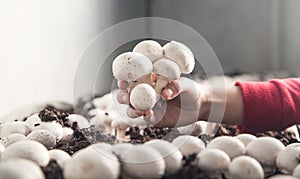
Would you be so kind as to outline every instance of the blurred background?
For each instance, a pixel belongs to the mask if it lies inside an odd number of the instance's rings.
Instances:
[[[30,0],[25,1],[17,0],[0,0],[0,82],[1,86],[0,103],[0,117],[5,115],[18,108],[35,103],[42,103],[51,100],[59,100],[73,103],[73,83],[77,67],[84,51],[95,36],[107,28],[117,23],[134,18],[148,16],[163,17],[173,19],[190,26],[202,35],[212,47],[219,59],[225,74],[246,73],[265,73],[269,71],[285,71],[295,76],[300,74],[300,1],[294,0],[189,0],[82,0],[75,1],[71,0],[54,0],[50,1]],[[112,61],[106,62],[108,68],[101,69],[101,73],[105,81],[100,81],[96,86],[100,93],[108,92],[112,79],[110,65]],[[117,53],[131,48],[136,42],[119,48],[111,56],[112,60]],[[91,90],[86,87],[85,80],[80,82],[81,94],[88,94]],[[84,78],[88,79],[93,64],[87,64]]]

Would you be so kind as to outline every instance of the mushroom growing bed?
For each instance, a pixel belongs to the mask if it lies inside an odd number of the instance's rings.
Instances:
[[[10,161],[15,162],[16,158],[21,158],[11,170],[14,172],[16,166],[22,167],[22,162],[28,162],[35,167],[32,171],[35,172],[30,174],[31,170],[19,170],[19,176],[13,176],[13,178],[24,178],[29,175],[33,178],[39,178],[43,175],[48,179],[58,179],[63,178],[67,179],[80,178],[101,178],[101,172],[108,173],[101,169],[103,162],[112,165],[111,173],[103,178],[125,178],[129,176],[133,178],[168,178],[231,178],[231,174],[238,175],[235,166],[244,165],[238,162],[250,163],[245,166],[250,166],[250,171],[259,172],[251,175],[257,178],[262,176],[262,161],[254,158],[257,156],[244,157],[248,151],[248,147],[244,148],[244,143],[249,137],[238,134],[237,126],[231,126],[221,125],[216,133],[215,140],[208,142],[206,135],[193,136],[189,136],[182,134],[176,129],[147,127],[143,128],[135,127],[129,127],[125,134],[131,139],[125,142],[116,139],[115,135],[109,134],[92,126],[86,128],[82,128],[83,121],[74,121],[70,120],[74,114],[73,109],[65,110],[59,110],[52,106],[48,106],[35,116],[37,121],[29,131],[14,131],[8,135],[18,134],[27,138],[15,137],[15,141],[11,141],[7,144],[7,137],[1,135],[1,144],[6,147],[2,154],[2,159],[0,165],[0,175],[2,179],[11,178],[9,174],[5,175],[9,171]],[[279,132],[269,131],[268,132],[255,134],[256,137],[263,137],[268,136],[280,145],[277,154],[271,153],[268,156],[287,155],[288,161],[275,162],[273,168],[269,171],[270,168],[264,168],[266,173],[264,178],[278,174],[292,174],[293,170],[299,162],[298,158],[300,151],[298,141],[295,134],[288,130]],[[56,139],[56,143],[50,147],[48,143],[41,141],[34,143],[33,158],[17,152],[27,150],[25,146],[33,145],[25,142],[38,139],[27,139],[33,131],[40,131],[33,128],[39,127],[42,123],[56,123],[60,125],[62,129],[68,129],[73,132],[66,136],[66,133]],[[163,139],[172,149],[176,149],[176,141],[188,141],[183,145],[179,145],[175,157],[170,157],[176,160],[171,162],[173,164],[177,161],[178,165],[166,165],[166,159],[168,155],[160,155],[162,145],[158,144],[155,139]],[[146,170],[140,173],[131,168],[137,168],[123,161],[127,161],[141,162],[145,159],[139,157],[153,155],[156,162],[152,163]],[[96,155],[100,152],[105,151],[116,158],[113,160],[109,157],[98,158],[88,155],[91,153]],[[9,123],[23,123],[27,124],[32,121],[32,116],[19,121]],[[96,171],[90,171],[87,167],[92,164],[96,165]],[[9,124],[7,123],[1,124],[0,133],[2,135],[5,130],[4,124]],[[129,144],[118,150],[114,148],[121,144]],[[291,152],[280,153],[288,148],[292,148]],[[83,167],[83,172],[84,176],[80,176],[80,167]],[[85,160],[95,160],[92,162],[84,164]],[[93,116],[86,116],[88,122]],[[35,159],[34,155],[38,155],[39,160]],[[291,144],[296,146],[284,147]],[[92,150],[97,146],[99,150]],[[48,151],[53,154],[44,154]],[[51,128],[53,135],[55,130]],[[81,164],[77,166],[73,166],[77,163]],[[258,139],[254,138],[253,141],[257,141]],[[129,157],[133,154],[133,159]],[[161,159],[157,161],[159,155]],[[155,167],[152,171],[150,167]],[[292,160],[295,164],[291,165]],[[155,145],[159,146],[155,149]],[[13,152],[11,148],[15,148]],[[24,172],[23,176],[20,172]],[[173,152],[167,154],[173,154]]]

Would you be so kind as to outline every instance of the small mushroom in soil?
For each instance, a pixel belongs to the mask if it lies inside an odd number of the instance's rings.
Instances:
[[[298,145],[291,145],[293,146],[288,146],[279,153],[276,159],[276,164],[277,168],[281,169],[284,173],[292,174],[295,168],[300,162],[299,163],[300,157],[300,146]]]
[[[198,136],[204,132],[205,132],[206,124],[208,122],[202,121],[198,121],[189,125],[178,127],[177,129],[180,134],[187,135]]]
[[[112,126],[112,121],[114,121],[117,117],[117,115],[115,111],[106,111],[104,114],[103,118],[101,119],[105,127],[105,132],[109,134],[114,134],[114,132]]]
[[[164,175],[165,169],[165,161],[164,161],[162,156],[158,151],[151,147],[146,145],[138,145],[131,148],[130,148],[123,153],[121,154],[120,159],[122,167],[122,174],[130,178],[160,178]]]
[[[218,149],[213,149],[215,148],[209,149],[207,148],[200,152],[197,156],[197,166],[202,170],[209,172],[215,172],[219,173],[227,171],[229,167],[230,161],[230,159],[228,155],[223,151]]]
[[[64,167],[65,162],[69,160],[70,159],[71,159],[70,155],[64,151],[62,150],[56,149],[51,150],[49,152],[50,160],[55,160],[61,168],[65,168]]]
[[[244,133],[246,134],[240,134],[235,137],[240,140],[245,146],[246,148],[248,144],[252,141],[256,139],[257,139],[257,137],[251,134],[248,134]]]
[[[4,137],[11,134],[17,133],[25,135],[29,134],[31,131],[29,126],[24,122],[18,121],[14,121],[16,122],[11,122],[5,123],[1,125],[0,134],[0,138]]]
[[[245,147],[243,143],[239,140],[233,137],[227,136],[222,136],[214,138],[211,142],[207,145],[207,148],[214,148],[219,149],[223,151],[229,155],[230,159],[233,159],[235,157],[245,154]]]
[[[113,107],[112,102],[113,98],[112,93],[107,93],[109,94],[106,94],[100,97],[94,99],[92,102],[96,108],[102,111],[108,111],[113,110]]]
[[[130,89],[132,89],[137,85],[141,83],[145,83],[151,85],[153,84],[152,77],[153,66],[151,60],[146,56],[142,54],[135,52],[126,52],[116,57],[112,64],[112,69],[113,75],[116,79],[121,80],[130,81],[128,82],[133,82],[135,83],[131,84]]]
[[[187,157],[192,154],[197,154],[205,148],[205,146],[204,142],[200,139],[196,137],[188,135],[182,135],[184,136],[179,136],[175,138],[172,142],[172,144],[180,150],[183,155],[183,156]]]
[[[133,107],[141,111],[145,111],[151,109],[155,105],[156,101],[156,95],[155,91],[150,85],[146,84],[140,84],[136,86],[135,86],[131,92],[130,95],[130,102]]]
[[[39,114],[40,113],[36,113],[30,116],[26,119],[25,123],[29,125],[27,126],[29,126],[31,130],[35,127],[35,125],[40,123],[42,122],[40,117],[38,116]]]
[[[166,59],[158,59],[153,65],[153,71],[156,75],[157,80],[156,81],[155,86],[155,90],[157,94],[160,94],[162,89],[171,81],[178,79],[180,76],[180,70],[177,64],[174,62],[170,60]]]
[[[242,179],[263,179],[264,177],[264,172],[262,167],[259,162],[254,159],[254,158],[247,156],[240,156],[235,158],[234,158],[232,162],[230,163],[229,168],[229,174],[231,177],[229,178]]]
[[[173,61],[177,63],[180,69],[181,73],[187,74],[191,73],[194,68],[195,64],[195,60],[193,54],[189,48],[183,44],[179,42],[175,41],[171,41],[163,46],[163,49],[164,55],[167,59],[171,59]]]
[[[263,166],[265,173],[265,175],[267,175],[274,172],[276,165],[276,159],[278,155],[285,147],[282,142],[272,137],[261,137],[249,143],[246,149],[246,154],[254,158]]]
[[[134,148],[134,145],[130,143],[117,143],[119,144],[114,144],[112,147],[112,151],[115,155],[119,156],[128,149],[132,148],[133,146]]]
[[[105,127],[106,127],[103,121],[103,118],[107,116],[104,115],[106,115],[104,111],[99,109],[94,109],[90,111],[89,110],[89,115],[93,116],[90,120],[90,126],[92,126],[97,130],[101,131],[105,131]],[[111,133],[111,131],[106,131],[107,133]],[[108,125],[107,127],[109,127]]]
[[[71,141],[72,140],[74,136],[73,137],[74,131],[72,128],[67,127],[63,127],[63,135],[61,139],[61,141]]]
[[[90,123],[88,121],[84,116],[77,114],[70,114],[68,117],[68,119],[71,121],[71,125],[73,122],[77,122],[79,128],[81,129],[85,128],[89,128],[90,127]]]
[[[155,149],[162,155],[166,164],[166,174],[172,174],[176,172],[181,168],[182,164],[182,160],[183,156],[181,152],[172,144],[164,140],[158,139],[154,139],[143,144],[154,148]]]
[[[2,153],[5,151],[5,146],[0,143],[0,159],[1,159],[1,155],[2,155]],[[1,161],[1,160],[0,161]]]
[[[34,162],[43,167],[47,166],[49,162],[49,154],[47,149],[41,143],[34,141],[28,140],[24,140],[26,141],[20,141],[10,145],[6,149],[2,154],[1,159],[1,161],[4,161],[9,160],[15,158],[22,158],[30,160]]]
[[[45,179],[45,178],[44,174],[39,166],[33,162],[29,160],[18,158],[14,159],[11,159],[0,163],[0,178],[3,179]]]
[[[64,167],[63,174],[65,179],[81,179],[85,178],[96,179],[100,177],[103,178],[116,179],[119,177],[120,171],[120,164],[116,156],[111,153],[106,151],[100,152],[96,150],[92,150],[85,148],[87,149],[82,149],[73,154],[71,158],[65,162]]]
[[[133,52],[137,52],[146,55],[152,62],[153,63],[157,60],[162,58],[163,56],[163,50],[160,44],[157,42],[153,40],[145,40],[140,42],[134,47]]]
[[[126,122],[119,118],[116,118],[116,119],[112,121],[111,126],[112,128],[117,130],[116,133],[116,138],[119,140],[124,141],[128,141],[130,140],[129,136],[126,136],[126,130],[130,127]]]
[[[55,135],[57,140],[59,141],[63,136],[63,129],[61,125],[59,123],[55,122],[44,122],[40,123],[41,124],[35,126],[33,130],[33,131],[43,129],[47,130],[51,132]]]
[[[13,134],[11,134],[6,136],[2,138],[1,137],[0,144],[2,144],[6,147],[7,147],[12,144],[19,141],[25,140],[27,139],[25,135],[17,133]]]
[[[28,134],[27,138],[30,140],[36,141],[42,144],[48,149],[52,149],[56,144],[56,137],[53,133],[49,131],[44,129],[39,129],[41,130],[36,130],[34,131],[29,134]]]
[[[297,179],[299,178],[289,175],[278,174],[273,176],[272,176],[267,179]]]

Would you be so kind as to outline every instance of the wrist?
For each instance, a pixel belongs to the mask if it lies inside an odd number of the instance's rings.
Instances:
[[[199,115],[198,120],[207,121],[211,110],[212,99],[211,88],[209,86],[199,85],[199,105],[200,103]]]

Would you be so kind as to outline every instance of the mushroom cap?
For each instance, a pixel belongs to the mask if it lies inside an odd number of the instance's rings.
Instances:
[[[178,132],[181,134],[187,135],[198,136],[204,132],[205,132],[206,126],[207,126],[206,121],[199,121],[195,122],[191,124],[185,126],[177,127]]]
[[[111,153],[106,151],[100,152],[99,151],[85,148],[87,149],[82,149],[73,154],[71,158],[65,162],[64,167],[63,174],[65,179],[80,179],[87,178],[91,179],[104,178],[118,179],[120,172],[120,164],[116,156]]]
[[[165,171],[165,162],[163,158],[159,152],[153,148],[149,146],[145,145],[140,145],[130,148],[120,155],[120,160],[122,164],[122,172],[123,172],[128,176],[132,178],[161,178],[163,175]]]
[[[43,129],[47,130],[51,132],[55,135],[57,140],[60,140],[62,138],[63,134],[63,129],[61,125],[59,123],[55,122],[41,122],[39,125],[34,127],[33,131]]]
[[[230,162],[230,159],[228,155],[223,151],[218,149],[213,149],[215,148],[209,149],[208,148],[203,150],[197,155],[197,165],[200,169],[211,172],[223,172],[228,170]]]
[[[278,140],[272,137],[259,137],[259,138],[249,143],[246,149],[246,154],[254,158],[259,162],[260,162],[263,167],[268,166],[272,167],[275,166],[275,163],[277,155],[284,149],[284,145]]]
[[[295,168],[293,172],[293,176],[300,178],[300,164],[298,164]]]
[[[184,156],[188,156],[192,154],[196,154],[203,150],[205,147],[205,146],[204,142],[200,139],[196,137],[188,135],[183,135],[175,138],[172,142],[172,144],[180,150],[183,155]]]
[[[44,129],[39,129],[41,130],[36,130],[30,133],[27,137],[30,141],[31,140],[36,141],[42,144],[48,149],[49,149],[53,148],[56,144],[56,137],[53,133],[49,131]]]
[[[176,172],[181,168],[182,164],[182,160],[183,156],[181,152],[172,144],[164,140],[158,139],[154,139],[143,144],[154,148],[155,149],[161,154],[165,161],[166,165],[166,173],[168,174],[172,174]]]
[[[63,135],[61,139],[61,141],[71,141],[73,138],[74,130],[71,128],[67,127],[63,127]]]
[[[267,179],[298,179],[298,178],[293,176],[280,174],[279,174],[272,176]]]
[[[94,99],[92,102],[96,108],[97,109],[105,111],[109,110],[113,110],[113,97],[112,93],[107,93],[109,94],[106,94],[100,97]]]
[[[128,121],[123,120],[120,118],[116,118],[116,119],[112,121],[111,126],[112,128],[117,129],[117,128],[122,129],[126,129],[131,126],[127,123]]]
[[[134,145],[130,143],[119,143],[112,146],[112,151],[115,155],[120,156],[122,153],[131,148],[135,146]]]
[[[182,73],[188,74],[192,72],[194,68],[195,64],[195,60],[193,54],[189,48],[183,44],[179,42],[175,41],[171,41],[163,46],[164,56],[167,58],[172,60],[177,63]]]
[[[28,140],[24,140],[26,141],[20,141],[10,145],[6,149],[2,154],[1,159],[1,161],[4,161],[9,160],[15,158],[22,158],[30,160],[38,164],[39,165],[44,167],[48,165],[49,161],[49,156],[48,151],[41,143],[34,141]]]
[[[159,75],[163,76],[169,80],[169,81],[178,79],[180,76],[180,70],[177,64],[174,62],[170,60],[166,59],[159,59],[161,60],[157,60],[153,65],[153,72]]]
[[[72,158],[71,157],[67,152],[66,152],[62,150],[56,149],[51,150],[49,152],[50,160],[55,160],[58,164],[59,166],[63,168],[66,161],[67,161]]]
[[[112,145],[107,143],[101,142],[97,143],[91,145],[86,148],[87,149],[92,149],[98,152],[103,152],[101,151],[107,152],[111,152],[112,154]]]
[[[134,47],[133,52],[137,52],[146,55],[152,62],[152,63],[159,59],[163,57],[163,50],[160,44],[157,42],[153,40],[145,40],[140,42]]]
[[[292,146],[286,147],[286,148],[279,152],[279,153],[276,159],[276,165],[278,168],[283,170],[289,173],[290,174],[292,174],[295,168],[299,163],[300,150],[300,146],[298,145],[294,145]]]
[[[239,156],[235,158],[234,158],[232,162],[230,163],[229,170],[230,175],[234,178],[241,179],[263,179],[264,177],[264,171],[260,163],[253,158],[248,156]]]
[[[136,86],[135,86],[131,92],[130,95],[130,102],[132,106],[136,109],[143,111],[153,108],[156,102],[156,93],[155,91],[150,85],[146,84],[140,84]]]
[[[2,153],[5,151],[5,146],[0,143],[0,159],[1,159],[1,155],[2,155]],[[0,161],[1,161],[1,160]]]
[[[40,117],[39,116],[38,117],[39,113],[36,113],[30,116],[26,119],[25,123],[28,124],[28,125],[32,131],[33,127],[34,129],[35,124],[41,123],[42,121]]]
[[[90,123],[88,121],[84,116],[77,114],[70,114],[68,117],[69,120],[73,122],[71,123],[76,122],[77,122],[79,128],[81,129],[85,128],[89,128],[90,127]]]
[[[236,138],[228,136],[221,136],[215,138],[211,141],[210,142],[207,146],[207,148],[214,148],[219,149],[223,151],[228,154],[231,160],[232,159],[235,157],[242,155],[245,153],[245,147],[243,143],[239,140]]]
[[[235,137],[240,140],[244,145],[246,148],[248,144],[252,141],[256,139],[257,139],[257,137],[251,134],[245,134],[247,133],[243,134],[240,134]]]
[[[112,67],[113,75],[116,79],[129,81],[130,80],[135,80],[143,76],[152,72],[153,68],[151,60],[146,56],[142,54],[135,52],[126,52],[116,57],[112,64]]]
[[[1,138],[14,133],[19,133],[25,135],[29,134],[31,131],[29,126],[24,122],[18,121],[13,121],[15,122],[10,122],[2,124],[1,123],[0,130],[0,138]]]
[[[9,145],[19,141],[25,140],[27,139],[25,135],[17,133],[13,133],[15,134],[11,134],[6,136],[2,138],[1,137],[0,144],[2,144],[5,146],[3,147],[8,147]]]
[[[0,178],[3,179],[45,179],[45,178],[44,174],[39,166],[33,162],[29,160],[18,158],[14,158],[16,159],[11,159],[0,163]]]

